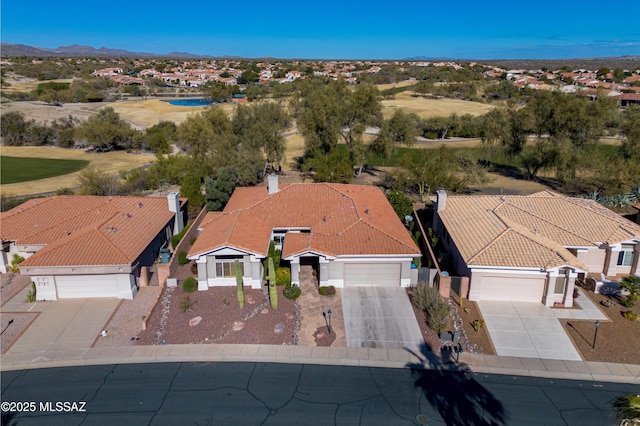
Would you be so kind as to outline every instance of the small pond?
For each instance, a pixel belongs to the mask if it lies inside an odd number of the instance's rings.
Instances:
[[[194,99],[181,99],[169,100],[165,101],[172,105],[176,106],[199,107],[204,107],[220,101],[210,99],[200,98],[196,98]]]

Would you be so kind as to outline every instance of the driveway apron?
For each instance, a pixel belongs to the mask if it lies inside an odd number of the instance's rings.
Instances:
[[[347,346],[357,348],[405,348],[413,350],[418,350],[424,342],[405,288],[395,287],[361,287],[348,287],[341,289],[341,293]]]
[[[44,359],[63,351],[89,349],[121,301],[109,298],[101,299],[68,299],[46,302],[25,303],[25,293],[23,291],[2,307],[2,312],[41,312],[35,320],[23,333],[7,352],[9,354],[16,354],[20,353],[38,359]]]
[[[533,358],[569,360],[582,360],[576,349],[560,323],[556,311],[564,312],[570,310],[558,309],[552,309],[538,303],[495,301],[479,301],[477,302],[494,345],[497,355]]]

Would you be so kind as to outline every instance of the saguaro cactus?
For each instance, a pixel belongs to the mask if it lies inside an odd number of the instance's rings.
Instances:
[[[273,258],[269,258],[268,265],[269,269],[268,273],[269,287],[269,292],[270,302],[273,309],[277,309],[278,305],[277,295],[276,278],[275,269],[274,265]]]
[[[244,304],[243,281],[242,272],[240,267],[240,263],[238,259],[236,259],[235,262],[235,271],[237,287],[237,295],[239,306],[242,310]]]

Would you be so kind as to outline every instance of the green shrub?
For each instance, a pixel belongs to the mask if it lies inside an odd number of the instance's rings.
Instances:
[[[272,309],[277,310],[278,304],[276,282],[276,276],[274,264],[274,259],[270,257],[268,261],[268,267],[269,271],[268,275],[269,283],[269,297]]]
[[[320,286],[318,289],[319,294],[324,296],[328,296],[335,295],[336,291],[334,286],[330,285],[331,286]]]
[[[271,240],[269,248],[268,257],[270,257],[274,259],[274,264],[275,266],[279,266],[281,261],[281,250],[277,250],[275,247],[275,243]]]
[[[185,265],[189,263],[189,259],[187,257],[187,253],[183,251],[180,251],[178,254],[178,264],[182,266],[183,265]]]
[[[472,325],[477,334],[478,333],[485,323],[484,320],[480,319],[477,319],[472,322]]]
[[[28,293],[27,292],[26,300],[28,303],[32,303],[36,301],[36,287],[34,282],[32,280],[31,285],[31,287]]]
[[[447,328],[449,321],[449,316],[451,308],[450,305],[443,300],[439,301],[441,302],[431,306],[426,310],[427,320],[427,325],[433,330],[437,333],[441,333]]]
[[[175,235],[171,238],[171,244],[173,249],[175,249],[183,237],[190,227],[190,223],[184,227],[182,231]]]
[[[198,284],[197,280],[193,277],[188,277],[183,281],[182,285],[183,291],[187,293],[191,293],[195,291],[197,288]]]
[[[449,323],[449,315],[451,308],[449,304],[440,296],[438,288],[430,287],[425,283],[418,283],[413,290],[413,303],[415,307],[425,312],[427,317],[427,325],[437,333],[444,331]]]
[[[191,271],[193,275],[197,276],[198,274],[198,269],[197,262],[196,264],[195,262],[191,264]]]
[[[283,290],[283,294],[287,299],[294,300],[298,298],[301,294],[301,290],[299,286],[295,285],[287,285]]]
[[[638,319],[638,314],[635,313],[631,311],[626,311],[622,313],[623,317],[631,321],[637,321]]]
[[[279,286],[286,286],[290,284],[291,284],[291,275],[290,268],[282,267],[276,269],[276,285]]]
[[[627,298],[620,300],[620,304],[625,307],[631,307],[635,306],[635,302]]]
[[[190,245],[193,245],[197,239],[198,238],[194,236],[194,238],[193,236],[190,240]]]
[[[184,313],[188,312],[190,308],[191,308],[193,304],[188,295],[184,295],[180,302],[179,303],[179,310]]]
[[[8,268],[8,272],[14,273],[18,273],[21,271],[20,270],[18,265],[25,260],[25,258],[15,253],[14,253],[12,258],[11,263]]]
[[[629,293],[628,299],[632,301],[637,300],[640,295],[640,276],[630,275],[623,278],[620,283],[620,289],[628,291]]]
[[[442,299],[437,288],[431,287],[427,284],[423,282],[420,282],[413,287],[412,294],[412,302],[414,306],[418,309],[422,311],[426,311],[428,307],[441,301]]]

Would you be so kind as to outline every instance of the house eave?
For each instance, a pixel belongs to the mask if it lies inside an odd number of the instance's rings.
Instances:
[[[107,265],[69,265],[47,266],[20,266],[21,273],[28,275],[90,275],[113,274],[124,273],[129,274],[133,272],[139,264],[137,262],[133,264]]]
[[[247,255],[251,255],[260,258],[266,257],[266,253],[259,253],[229,245],[226,245],[193,254],[187,257],[190,260],[198,260],[200,257],[210,255],[215,255],[216,253],[227,249],[243,253]]]

